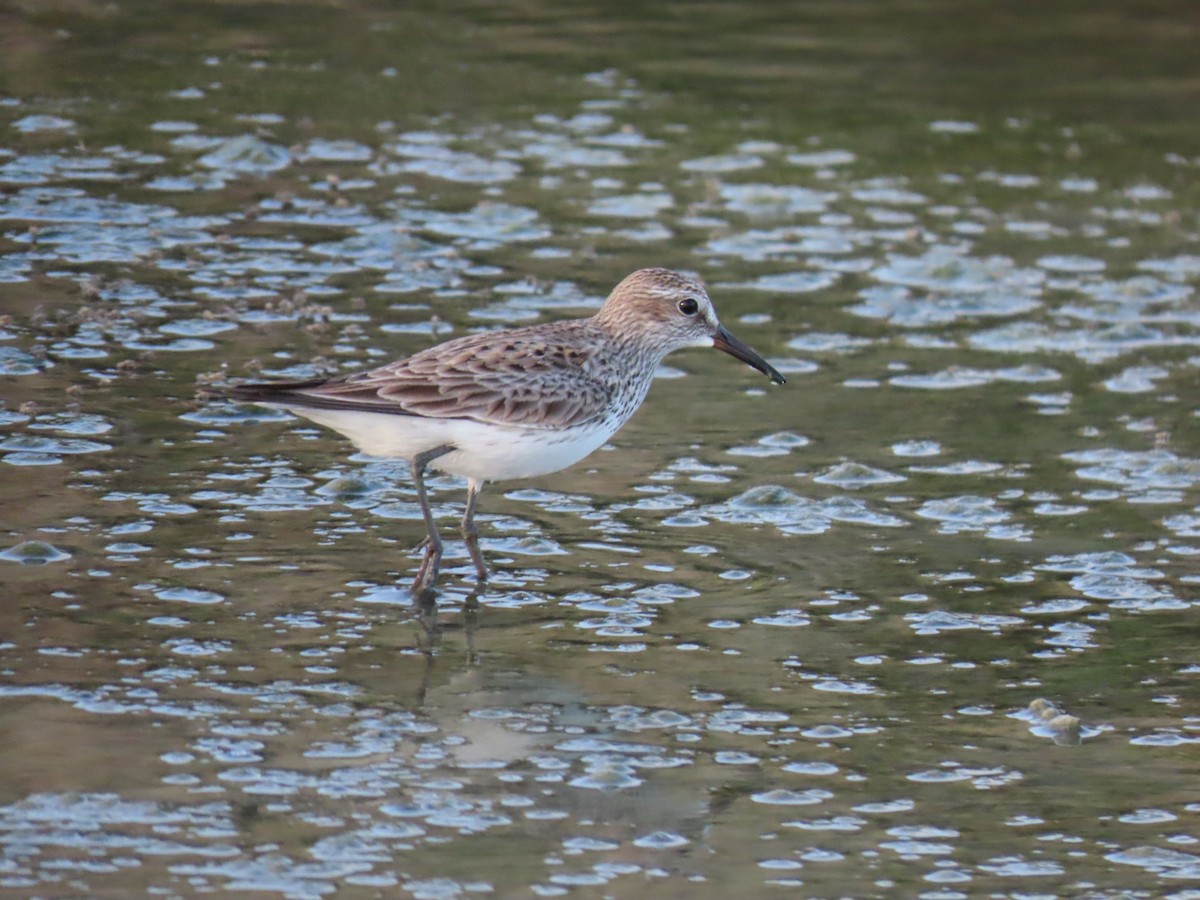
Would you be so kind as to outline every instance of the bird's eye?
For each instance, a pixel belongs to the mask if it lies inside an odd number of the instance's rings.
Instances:
[[[678,308],[683,315],[688,316],[693,316],[699,311],[699,302],[694,298],[688,297],[679,301]]]

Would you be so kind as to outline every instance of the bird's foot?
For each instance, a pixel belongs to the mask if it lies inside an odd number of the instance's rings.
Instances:
[[[481,559],[473,559],[476,573],[476,580],[478,584],[482,584],[486,582],[490,575],[490,571]]]
[[[414,599],[421,597],[427,592],[432,592],[439,574],[442,549],[440,542],[435,544],[427,538],[424,543],[425,551],[421,565],[414,579],[411,591]]]
[[[485,582],[490,574],[479,545],[478,532],[474,525],[464,526],[463,532],[464,540],[468,553],[476,571],[478,584]]]

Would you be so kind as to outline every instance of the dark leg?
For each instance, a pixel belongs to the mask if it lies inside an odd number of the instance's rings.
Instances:
[[[424,558],[413,583],[412,592],[414,598],[418,598],[427,591],[432,589],[438,577],[443,546],[428,500],[424,480],[425,470],[429,463],[455,449],[452,445],[442,445],[417,455],[411,462],[412,476],[427,531]]]
[[[469,482],[467,499],[461,527],[466,546],[476,570],[479,583],[485,581],[488,576],[488,570],[478,543],[478,529],[474,521],[478,496],[483,483],[471,478]]]

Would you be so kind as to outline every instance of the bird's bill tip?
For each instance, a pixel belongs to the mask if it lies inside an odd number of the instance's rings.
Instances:
[[[713,347],[718,349],[746,363],[769,377],[772,383],[783,385],[786,381],[785,377],[767,362],[763,357],[747,345],[732,335],[724,326],[720,326],[713,337]]]

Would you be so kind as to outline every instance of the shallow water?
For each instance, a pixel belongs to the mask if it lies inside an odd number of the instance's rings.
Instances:
[[[281,896],[725,896],[783,890],[805,896],[1195,896],[1200,870],[1196,684],[1200,336],[1196,29],[1183,3],[1134,12],[1115,2],[1018,16],[1001,4],[662,5],[655,10],[459,4],[454,8],[86,3],[0,13],[0,375],[0,578],[0,891],[14,896],[247,893]],[[622,275],[644,264],[683,267],[704,276],[725,322],[790,378],[778,390],[730,358],[693,350],[670,358],[641,413],[608,447],[566,473],[486,489],[479,523],[496,578],[477,590],[463,546],[451,542],[437,613],[415,616],[404,588],[418,563],[419,513],[402,464],[353,456],[341,438],[277,412],[194,400],[197,384],[226,377],[303,376],[361,368],[473,330],[587,314]],[[461,511],[462,483],[439,477],[430,486],[448,529]]]

